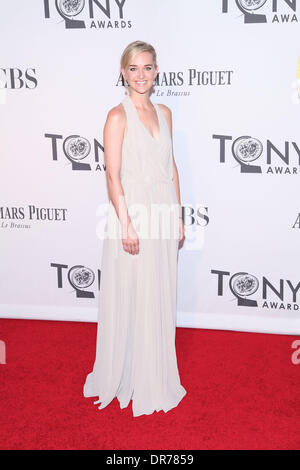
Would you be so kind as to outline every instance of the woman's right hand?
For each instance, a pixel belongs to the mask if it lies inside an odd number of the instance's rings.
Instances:
[[[122,238],[122,242],[124,250],[130,254],[138,254],[139,252],[139,240],[135,230],[132,224],[132,222],[130,222],[128,226],[128,228],[126,236]]]

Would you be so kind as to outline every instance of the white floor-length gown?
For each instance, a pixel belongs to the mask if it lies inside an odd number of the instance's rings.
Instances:
[[[162,410],[166,412],[172,408],[176,407],[187,392],[181,384],[178,370],[175,346],[179,223],[178,219],[180,210],[177,199],[173,177],[172,152],[172,142],[167,121],[159,105],[154,103],[160,127],[159,138],[154,138],[142,122],[131,98],[128,94],[122,101],[127,117],[127,132],[123,141],[121,170],[120,175],[127,207],[138,203],[147,210],[150,235],[151,223],[158,223],[158,231],[155,237],[149,236],[139,237],[139,254],[133,255],[124,251],[121,238],[108,237],[103,240],[99,302],[96,355],[93,371],[87,375],[83,392],[85,397],[99,397],[95,404],[100,404],[99,410],[105,407],[117,396],[121,408],[127,407],[132,398],[133,417]],[[108,229],[119,222],[113,204],[109,202]],[[169,212],[169,223],[165,223],[168,217],[164,211],[161,217],[155,216],[157,207],[172,208]],[[138,218],[131,217],[134,225],[138,229]]]

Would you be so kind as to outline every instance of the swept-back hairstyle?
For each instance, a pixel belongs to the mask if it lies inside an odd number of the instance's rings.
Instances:
[[[122,54],[120,64],[121,68],[126,68],[136,54],[143,52],[149,52],[152,54],[153,58],[154,67],[158,66],[157,65],[156,60],[157,62],[156,52],[153,46],[150,44],[143,41],[138,40],[129,44],[125,49]]]

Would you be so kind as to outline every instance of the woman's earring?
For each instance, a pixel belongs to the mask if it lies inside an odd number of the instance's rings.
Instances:
[[[155,93],[155,88],[154,88],[156,84],[156,80],[154,79],[152,83],[151,93]]]
[[[124,83],[125,89],[125,95],[128,95],[129,94],[127,88],[128,90],[129,85],[127,80],[126,79]]]

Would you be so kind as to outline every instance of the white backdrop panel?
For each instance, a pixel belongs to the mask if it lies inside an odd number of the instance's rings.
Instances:
[[[179,254],[178,279],[178,326],[290,334],[298,334],[300,330],[299,309],[300,282],[297,261],[299,254],[299,177],[300,173],[299,104],[297,69],[299,58],[299,35],[300,1],[260,1],[250,15],[242,11],[243,1],[166,0],[84,1],[63,3],[77,14],[65,21],[54,0],[18,2],[0,1],[1,62],[0,67],[1,199],[0,226],[1,230],[0,317],[87,321],[97,321],[102,243],[96,232],[102,220],[97,211],[107,200],[103,151],[103,128],[108,110],[124,99],[124,89],[119,79],[120,55],[128,43],[137,39],[149,42],[157,49],[160,76],[151,101],[168,105],[173,113],[174,156],[179,170],[186,236],[185,243]],[[69,160],[72,151],[83,157],[78,168]],[[83,29],[76,21],[85,22]]]

